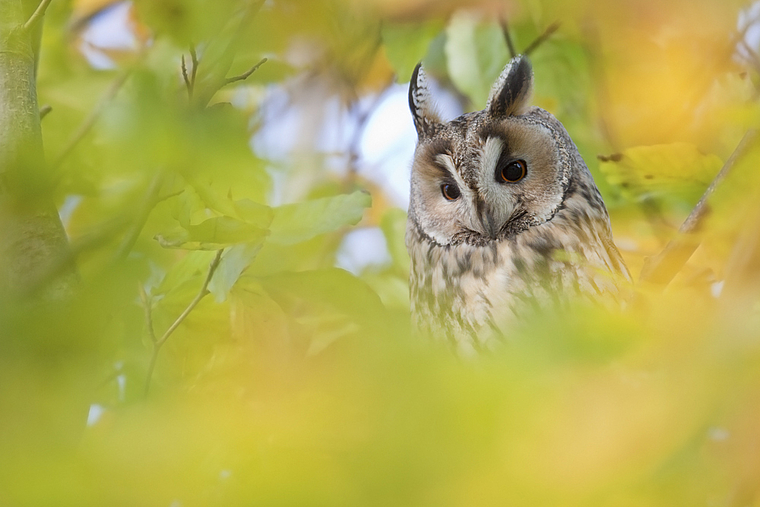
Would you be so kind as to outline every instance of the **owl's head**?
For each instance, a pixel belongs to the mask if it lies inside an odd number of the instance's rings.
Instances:
[[[525,56],[517,56],[509,62],[493,86],[484,110],[465,114],[448,122],[443,122],[433,109],[423,70],[419,64],[412,75],[409,92],[409,102],[418,137],[411,178],[410,219],[424,236],[441,245],[464,243],[483,244],[509,237],[551,220],[562,204],[572,176],[573,168],[580,159],[577,150],[559,121],[546,111],[529,105],[533,83],[532,67]]]

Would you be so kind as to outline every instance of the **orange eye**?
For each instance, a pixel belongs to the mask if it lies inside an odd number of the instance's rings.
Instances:
[[[510,162],[503,167],[500,172],[500,177],[504,182],[515,183],[519,181],[525,177],[527,173],[527,164],[524,160],[518,159]]]
[[[442,185],[441,186],[441,190],[444,197],[449,201],[453,201],[459,198],[461,194],[459,189],[456,184],[452,183],[447,183]]]

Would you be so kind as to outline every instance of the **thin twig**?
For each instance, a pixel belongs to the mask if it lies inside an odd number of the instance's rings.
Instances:
[[[206,295],[209,294],[208,286],[212,278],[220,263],[222,254],[224,250],[221,249],[217,251],[215,256],[210,264],[206,277],[200,290],[191,302],[159,339],[155,340],[155,335],[151,337],[154,345],[152,354],[148,370],[144,394],[147,397],[149,391],[150,383],[155,366],[158,354],[161,348],[166,342],[171,335],[195,308]],[[152,332],[152,324],[150,324],[149,332]],[[146,319],[149,314],[146,313]]]
[[[533,52],[553,34],[560,26],[560,22],[554,22],[545,29],[543,33],[536,38],[523,52],[526,56]]]
[[[52,169],[57,169],[91,129],[107,105],[115,96],[119,90],[124,84],[131,73],[131,69],[125,69],[114,81],[109,87],[104,95],[85,119],[72,136],[66,146],[52,164]]]
[[[217,252],[209,267],[207,275],[199,292],[187,307],[167,330],[157,342],[159,346],[163,345],[182,322],[204,297],[209,293],[208,286],[215,272],[219,265],[223,251],[223,249],[217,250]]]
[[[195,46],[191,45],[189,50],[191,57],[193,66],[192,71],[192,82],[194,86],[196,80],[197,70],[199,63],[199,61],[195,47]]]
[[[185,58],[184,53],[181,57],[181,70],[182,76],[188,92],[188,96],[192,96],[192,90],[190,81],[188,76]]]
[[[184,54],[182,58],[183,72],[187,86],[189,99],[192,99],[195,88],[196,81],[197,71],[199,65],[199,61],[196,50],[194,45],[190,44],[189,51],[191,58],[191,64],[192,64],[190,77],[188,80],[185,64]]]
[[[40,108],[39,112],[40,120],[44,119],[52,110],[52,106],[48,105],[44,105]]]
[[[227,42],[224,50],[220,52],[220,57],[215,60],[208,63],[207,77],[206,82],[209,86],[203,86],[200,90],[196,91],[194,86],[193,100],[196,104],[202,107],[206,107],[213,96],[222,88],[231,82],[224,78],[229,72],[239,45],[241,40],[250,29],[250,23],[255,17],[265,2],[265,0],[248,0],[248,5],[240,17],[238,25],[234,32]],[[192,82],[195,84],[194,75]]]
[[[257,70],[262,65],[267,61],[267,58],[261,58],[263,59],[243,74],[229,78],[225,80],[222,86],[225,86],[235,82],[245,80]]]
[[[710,209],[710,198],[717,187],[724,179],[757,138],[757,131],[751,130],[744,135],[742,140],[711,183],[697,204],[679,229],[678,235],[670,241],[660,253],[653,257],[648,258],[645,262],[640,275],[640,281],[666,286],[682,268],[700,244],[700,240],[697,235]]]
[[[23,30],[28,31],[32,29],[36,24],[40,22],[44,15],[48,7],[52,0],[42,0],[35,11],[23,26]]]
[[[510,58],[514,58],[517,54],[513,42],[506,18],[502,17],[500,20],[500,24],[502,31],[504,37],[510,54]]]

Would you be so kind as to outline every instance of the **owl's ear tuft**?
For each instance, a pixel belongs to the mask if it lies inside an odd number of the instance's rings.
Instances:
[[[526,56],[518,55],[508,63],[492,87],[486,108],[490,115],[500,117],[524,114],[528,109],[533,87],[533,74],[531,65]]]
[[[417,132],[420,139],[424,137],[432,135],[441,121],[437,113],[434,111],[425,73],[420,62],[414,69],[410,82],[409,91],[409,105]]]

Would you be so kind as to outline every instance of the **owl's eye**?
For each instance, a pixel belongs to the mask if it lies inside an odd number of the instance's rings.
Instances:
[[[500,172],[498,173],[497,178],[501,178],[502,181],[510,183],[515,183],[523,179],[527,173],[527,164],[524,160],[518,159],[510,162],[501,168]]]
[[[444,197],[449,201],[453,201],[459,198],[461,194],[459,189],[456,184],[452,183],[446,183],[441,185],[441,190]]]

